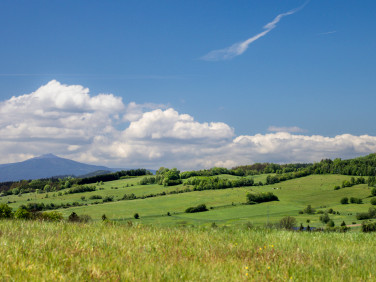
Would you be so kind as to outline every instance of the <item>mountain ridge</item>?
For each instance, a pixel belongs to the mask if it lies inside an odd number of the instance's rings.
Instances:
[[[56,155],[49,153],[20,162],[3,164],[0,164],[0,182],[24,180],[30,180],[44,178],[48,178],[61,175],[69,175],[78,176],[100,171],[106,171],[113,172],[116,170],[103,166],[91,165],[56,156]]]

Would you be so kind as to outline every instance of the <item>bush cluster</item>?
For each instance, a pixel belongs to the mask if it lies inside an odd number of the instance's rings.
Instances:
[[[95,186],[83,185],[77,185],[79,186],[75,186],[66,191],[66,194],[80,193],[87,192],[96,191],[96,187]]]
[[[243,177],[238,179],[233,180],[218,178],[220,177],[194,177],[187,180],[186,185],[193,185],[195,191],[209,190],[224,189],[237,187],[252,186],[254,185],[254,180],[251,178],[247,178]]]
[[[376,222],[371,223],[367,223],[363,222],[362,225],[362,232],[375,232],[376,230]]]
[[[279,201],[278,197],[272,193],[271,192],[268,192],[264,193],[251,193],[247,194],[247,203],[250,204],[260,203],[264,202],[275,201]]]
[[[201,204],[195,207],[190,207],[185,210],[185,213],[194,213],[208,211],[208,210],[205,204]]]

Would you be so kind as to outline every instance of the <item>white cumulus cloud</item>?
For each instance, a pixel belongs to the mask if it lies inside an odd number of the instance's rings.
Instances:
[[[110,94],[91,95],[88,89],[78,85],[65,85],[55,81],[51,81],[34,92],[9,99],[0,103],[0,157],[1,163],[20,161],[46,153],[52,153],[79,161],[117,167],[136,167],[157,168],[161,166],[177,167],[183,170],[190,169],[208,168],[214,166],[224,166],[228,167],[256,162],[310,162],[319,161],[323,158],[349,158],[376,152],[376,137],[367,135],[358,136],[347,134],[330,137],[314,135],[293,134],[302,131],[297,127],[268,128],[276,133],[236,136],[233,128],[223,122],[198,122],[191,115],[178,112],[174,109],[162,105],[148,104],[139,105],[133,102],[124,105],[121,97]]]

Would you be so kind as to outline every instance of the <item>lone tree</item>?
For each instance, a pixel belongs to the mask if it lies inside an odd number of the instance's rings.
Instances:
[[[135,219],[139,219],[139,214],[137,213],[135,213],[134,216]]]
[[[315,210],[310,206],[312,205],[307,205],[307,206],[303,211],[304,213],[309,214],[314,214],[315,212]]]
[[[296,227],[296,219],[294,217],[288,216],[283,218],[282,218],[279,223],[279,227],[285,229],[294,229],[292,228]]]
[[[69,215],[68,220],[68,221],[73,222],[79,222],[80,220],[79,216],[74,212],[73,212]]]

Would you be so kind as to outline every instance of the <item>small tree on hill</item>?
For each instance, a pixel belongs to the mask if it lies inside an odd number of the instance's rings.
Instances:
[[[137,213],[135,213],[134,216],[135,219],[139,219],[139,214]]]
[[[73,212],[69,215],[68,220],[68,221],[73,222],[79,222],[80,220],[79,216],[74,212]]]
[[[315,209],[312,208],[311,205],[307,205],[307,207],[302,211],[307,214],[311,214],[315,213]]]

